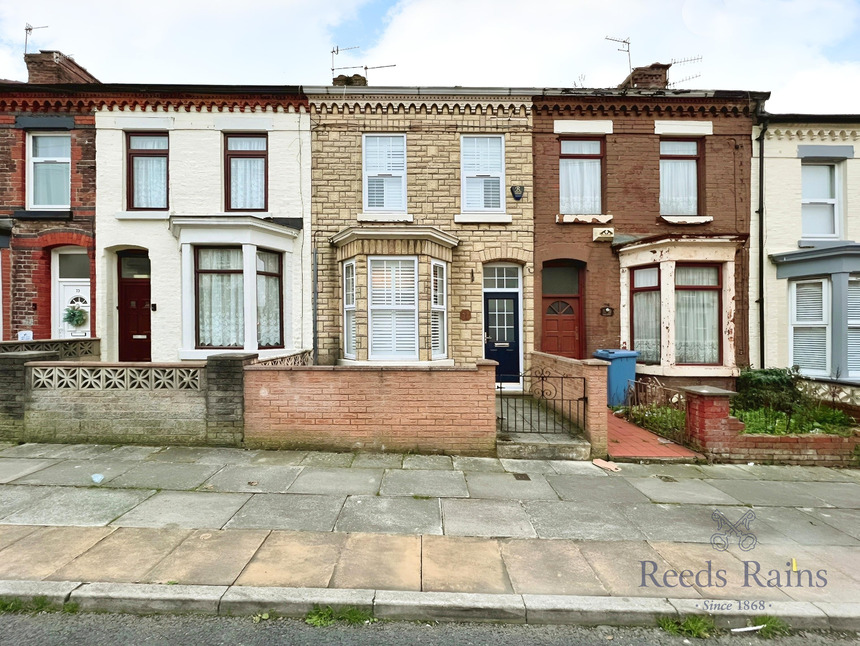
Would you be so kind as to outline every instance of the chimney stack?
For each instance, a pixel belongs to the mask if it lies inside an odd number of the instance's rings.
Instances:
[[[365,77],[359,74],[355,74],[351,76],[342,74],[333,79],[332,84],[335,86],[367,86],[367,81]]]
[[[28,70],[28,83],[35,84],[65,84],[100,83],[100,81],[72,59],[58,51],[42,50],[37,54],[25,54],[25,60]]]
[[[626,88],[633,89],[664,89],[668,87],[668,69],[672,66],[669,64],[654,63],[649,66],[634,68],[630,75],[618,86],[620,90]]]

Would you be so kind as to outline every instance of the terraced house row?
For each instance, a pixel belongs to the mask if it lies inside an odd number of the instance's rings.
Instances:
[[[343,76],[330,86],[223,86],[102,83],[59,51],[27,55],[29,82],[0,82],[0,322],[3,340],[98,337],[105,362],[177,362],[230,353],[276,358],[310,350],[315,364],[460,367],[494,359],[498,384],[514,389],[538,352],[586,360],[599,348],[638,350],[637,372],[674,385],[710,384],[730,387],[741,366],[798,366],[810,378],[849,385],[860,376],[860,247],[851,239],[860,233],[860,167],[853,154],[860,128],[859,115],[773,115],[765,111],[766,92],[672,89],[666,64],[635,69],[617,88],[368,87]]]

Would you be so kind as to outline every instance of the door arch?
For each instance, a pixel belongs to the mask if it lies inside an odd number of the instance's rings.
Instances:
[[[541,351],[548,353],[578,359],[584,357],[584,326],[582,318],[582,300],[584,292],[585,263],[573,260],[554,260],[544,262],[542,270],[542,305],[541,312],[542,322]]]

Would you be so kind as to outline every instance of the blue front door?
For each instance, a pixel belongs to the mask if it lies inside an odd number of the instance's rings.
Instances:
[[[520,337],[519,314],[519,294],[510,292],[484,292],[484,324],[485,358],[499,362],[496,371],[496,381],[502,383],[518,383],[520,379]]]

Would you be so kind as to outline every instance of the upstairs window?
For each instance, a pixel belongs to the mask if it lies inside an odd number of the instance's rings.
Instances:
[[[660,144],[660,214],[670,216],[699,215],[698,197],[699,145],[698,140],[662,140]]]
[[[127,203],[129,209],[164,210],[168,209],[168,134],[142,134],[128,133],[127,138],[127,152],[128,188]]]
[[[364,210],[406,212],[406,135],[365,135],[363,148]]]
[[[467,212],[504,212],[504,203],[502,188],[504,177],[504,143],[503,136],[463,136],[461,142],[462,211]]]
[[[29,138],[29,154],[28,197],[29,207],[33,209],[70,209],[71,136],[66,133],[60,134],[31,134]]]
[[[603,140],[561,140],[559,171],[559,206],[561,214],[601,214]]]
[[[267,134],[242,135],[231,134],[225,136],[225,184],[226,188],[225,207],[226,211],[265,211],[267,207]]]
[[[807,238],[835,238],[839,237],[837,191],[837,176],[835,164],[802,164],[802,237]]]

